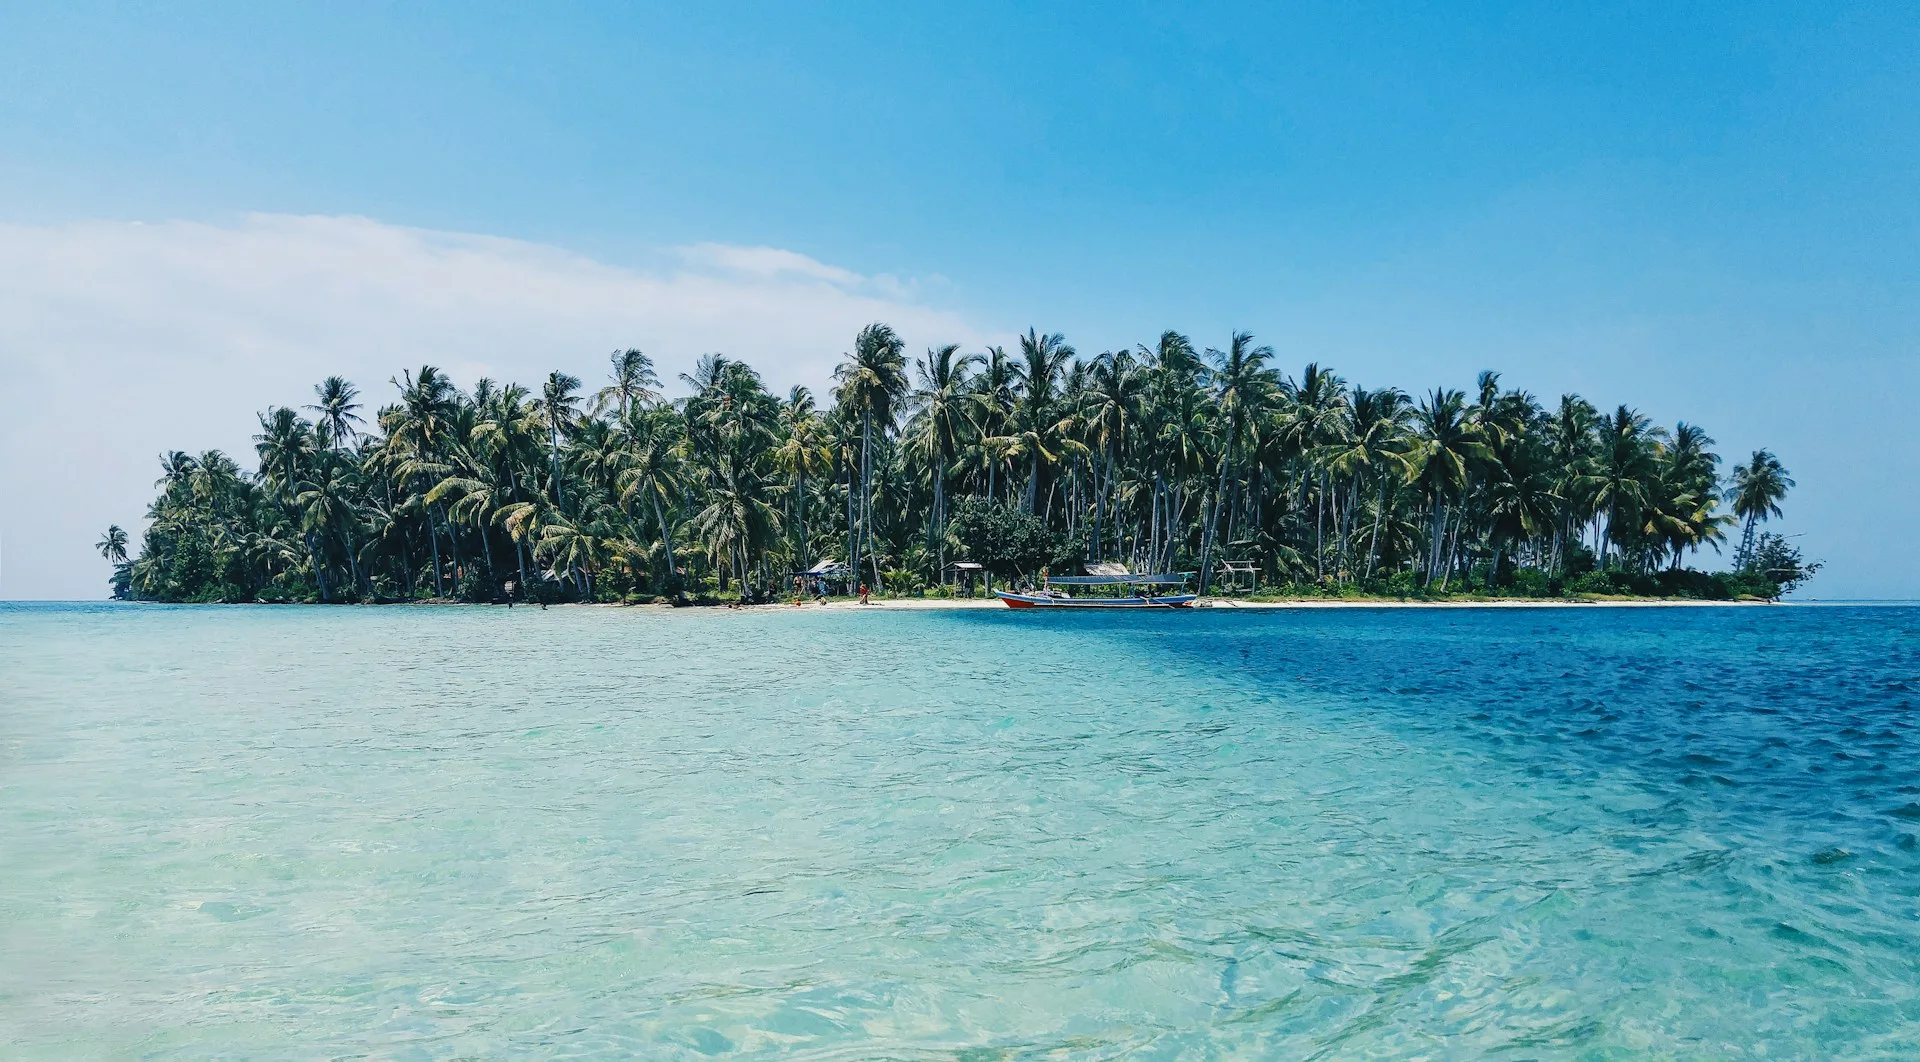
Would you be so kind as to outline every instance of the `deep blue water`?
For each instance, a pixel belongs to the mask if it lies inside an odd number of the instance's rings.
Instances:
[[[1231,611],[1105,617],[970,612],[222,608],[0,605],[0,1033],[10,1057],[785,1055],[821,1057],[1915,1057],[1920,1052],[1920,797],[1920,610],[1908,607]]]

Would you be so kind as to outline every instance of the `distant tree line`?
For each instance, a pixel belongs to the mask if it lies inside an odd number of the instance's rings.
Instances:
[[[117,525],[100,540],[119,596],[166,601],[499,600],[507,591],[548,601],[780,595],[794,572],[833,557],[872,587],[907,593],[939,586],[950,561],[972,559],[1009,580],[1107,559],[1150,571],[1192,571],[1207,589],[1225,561],[1287,592],[1396,594],[1616,592],[1777,596],[1817,570],[1764,525],[1794,483],[1775,456],[1762,449],[1723,476],[1712,438],[1692,423],[1663,428],[1624,404],[1607,413],[1571,393],[1550,407],[1485,371],[1472,391],[1363,389],[1318,364],[1288,376],[1247,333],[1204,352],[1172,330],[1152,344],[1083,358],[1057,334],[1026,333],[1015,351],[940,346],[913,360],[888,325],[863,328],[835,372],[827,409],[803,386],[777,397],[745,363],[707,354],[671,400],[640,350],[615,351],[606,384],[592,392],[557,370],[533,389],[482,378],[466,393],[430,364],[394,378],[394,401],[369,413],[356,386],[335,376],[318,385],[313,403],[261,413],[252,473],[221,452],[166,454],[137,557]],[[1732,571],[1710,574],[1685,568],[1704,549],[1720,550],[1732,537]]]

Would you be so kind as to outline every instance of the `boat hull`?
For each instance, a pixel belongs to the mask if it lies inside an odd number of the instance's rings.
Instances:
[[[993,593],[1009,607],[1017,609],[1071,609],[1092,610],[1185,608],[1191,606],[1197,595],[1186,594],[1144,598],[1059,598],[994,590]]]

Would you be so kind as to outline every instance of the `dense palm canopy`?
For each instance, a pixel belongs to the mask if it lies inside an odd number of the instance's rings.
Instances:
[[[980,559],[1005,579],[1101,560],[1209,576],[1223,564],[1270,586],[1401,593],[1677,578],[1688,556],[1720,548],[1734,522],[1744,525],[1736,564],[1755,553],[1756,525],[1775,516],[1792,481],[1773,454],[1759,450],[1723,483],[1712,440],[1695,424],[1663,429],[1627,405],[1605,415],[1574,394],[1549,407],[1484,372],[1471,390],[1436,389],[1417,401],[1396,388],[1357,388],[1320,363],[1291,376],[1246,332],[1205,353],[1176,331],[1138,347],[1083,357],[1059,334],[1028,330],[1015,351],[937,346],[912,361],[894,330],[877,323],[855,335],[824,410],[805,387],[776,398],[749,366],[719,354],[701,357],[678,399],[664,396],[651,360],[635,348],[613,352],[606,382],[583,398],[581,381],[556,370],[532,389],[481,379],[466,393],[431,364],[395,377],[391,403],[362,418],[359,390],[338,376],[321,382],[305,412],[278,406],[260,415],[253,474],[219,452],[166,454],[138,557],[127,561],[128,535],[113,527],[97,546],[130,596],[168,600],[608,599],[713,594],[771,596],[789,589],[793,573],[833,560],[876,588],[938,586],[952,559]],[[1779,567],[1780,542],[1767,535],[1768,564]]]

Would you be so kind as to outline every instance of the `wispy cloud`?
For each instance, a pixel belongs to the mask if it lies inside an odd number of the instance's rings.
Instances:
[[[851,271],[827,265],[805,255],[773,247],[744,247],[711,243],[702,243],[680,248],[680,255],[690,265],[709,268],[728,273],[753,277],[813,280],[849,290],[858,289],[868,279]]]
[[[246,461],[256,412],[271,405],[305,403],[319,378],[338,373],[356,381],[372,404],[392,397],[388,379],[402,367],[438,363],[467,385],[481,375],[532,382],[554,367],[597,379],[608,351],[632,345],[648,350],[670,378],[704,352],[721,351],[748,361],[778,390],[797,383],[821,386],[860,326],[888,320],[914,345],[980,341],[980,332],[961,316],[914,299],[915,284],[860,274],[782,249],[704,244],[669,250],[664,268],[644,270],[610,265],[555,247],[480,235],[413,229],[361,218],[253,215],[233,224],[90,222],[53,226],[0,225],[0,498],[4,555],[0,597],[93,597],[101,594],[106,567],[88,547],[107,522],[138,526],[162,450],[221,448]]]

